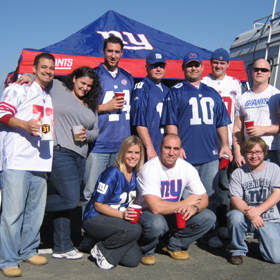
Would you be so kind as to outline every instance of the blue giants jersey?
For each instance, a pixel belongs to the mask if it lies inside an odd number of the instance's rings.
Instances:
[[[136,84],[132,94],[131,105],[131,110],[132,126],[142,126],[147,127],[154,147],[158,155],[160,154],[160,144],[164,134],[164,128],[160,128],[160,124],[163,102],[165,97],[169,89],[169,88],[162,84],[161,84],[163,91],[153,82],[146,76],[142,81]]]
[[[120,146],[123,139],[130,135],[131,135],[130,126],[130,102],[131,92],[133,88],[134,84],[132,76],[126,71],[118,67],[118,72],[116,78],[113,78],[111,74],[107,71],[101,63],[95,70],[99,77],[103,91],[103,93],[99,101],[99,104],[103,104],[108,102],[115,96],[115,92],[121,92],[125,93],[125,104],[123,110],[116,110],[109,113],[102,113],[98,115],[98,119],[99,135],[96,140],[93,148],[91,152],[98,153],[113,153],[118,152]]]
[[[133,202],[136,196],[136,176],[134,171],[132,177],[132,178],[129,184],[123,173],[118,170],[115,166],[111,166],[104,171],[102,173],[99,177],[93,194],[91,199],[87,205],[84,215],[84,220],[100,214],[95,210],[94,203],[95,201],[100,203],[107,204],[111,207],[118,210],[123,211]]]
[[[185,81],[177,84],[171,88],[165,99],[162,115],[162,125],[174,125],[178,127],[178,133],[182,140],[182,146],[185,150],[188,162],[192,164],[200,164],[213,161],[218,159],[217,140],[217,128],[228,125],[231,121],[223,101],[218,92],[202,83],[200,83],[199,89]]]

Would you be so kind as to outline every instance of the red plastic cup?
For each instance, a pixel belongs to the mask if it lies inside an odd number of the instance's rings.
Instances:
[[[249,121],[245,121],[245,124],[246,128],[253,127],[254,125],[254,121],[248,120]]]
[[[175,215],[176,213],[177,228],[185,228],[186,226],[186,221],[187,220],[183,219],[183,214],[179,212],[180,213],[176,212]]]
[[[229,163],[230,159],[230,158],[227,154],[223,154],[220,162],[219,169],[220,170],[225,170],[227,167]]]
[[[134,204],[133,204],[128,207],[135,209],[133,210],[137,212],[137,216],[132,218],[133,219],[129,221],[132,223],[137,223],[139,219],[141,208],[142,210],[142,206]]]
[[[115,97],[122,97],[124,100],[125,93],[121,92],[116,92],[115,95]]]

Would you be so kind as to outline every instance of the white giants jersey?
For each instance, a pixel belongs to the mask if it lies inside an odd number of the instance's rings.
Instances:
[[[51,171],[53,148],[53,141],[40,141],[42,137],[32,135],[28,131],[21,128],[10,127],[6,125],[11,117],[26,121],[33,119],[40,121],[41,118],[45,116],[50,116],[53,120],[53,111],[51,97],[42,88],[38,83],[33,82],[31,86],[13,84],[5,89],[0,100],[0,118],[2,123],[1,134],[2,145],[1,163],[4,164],[6,169],[47,172]]]
[[[277,124],[279,121],[278,115],[280,112],[280,90],[270,85],[269,85],[266,90],[261,93],[256,94],[250,90],[247,91],[237,99],[236,106],[236,116],[243,116],[245,121],[249,120],[253,120],[255,126],[268,126]],[[270,150],[278,150],[280,146],[279,145],[279,133],[272,135],[265,135],[261,136],[268,146]],[[244,132],[244,136],[245,138],[249,137],[245,127]]]
[[[235,114],[235,106],[236,98],[242,94],[244,90],[240,81],[239,80],[229,76],[225,75],[225,77],[221,80],[217,80],[213,79],[211,75],[209,73],[208,76],[204,77],[201,82],[215,89],[221,96],[224,101],[226,107],[230,117],[232,123],[228,125],[228,135],[229,147],[232,148],[232,143],[233,129]],[[218,137],[218,147],[220,151],[221,145],[220,140]]]

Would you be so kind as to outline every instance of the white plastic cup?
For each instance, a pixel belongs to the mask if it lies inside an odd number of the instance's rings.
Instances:
[[[81,141],[80,135],[79,134],[81,131],[83,127],[82,125],[77,125],[79,126],[73,126],[72,131],[73,131],[74,141]]]
[[[52,121],[51,117],[43,117],[41,120],[41,141],[50,141],[54,140],[53,137]]]

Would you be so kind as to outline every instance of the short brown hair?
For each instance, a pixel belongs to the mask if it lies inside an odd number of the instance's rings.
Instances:
[[[260,145],[265,156],[267,155],[268,151],[268,147],[264,140],[260,137],[256,136],[250,136],[242,143],[241,150],[241,154],[244,156],[246,152],[248,152],[253,149],[253,147],[257,144],[259,144]]]

